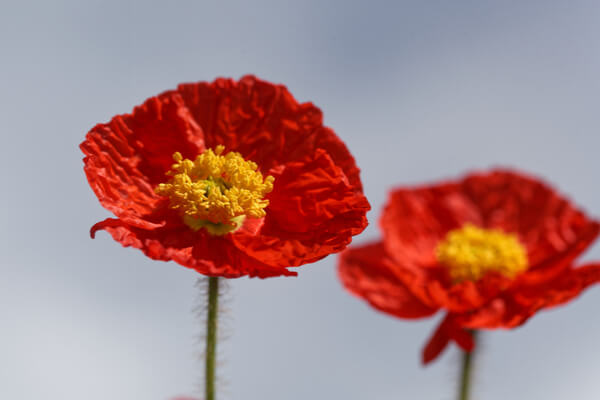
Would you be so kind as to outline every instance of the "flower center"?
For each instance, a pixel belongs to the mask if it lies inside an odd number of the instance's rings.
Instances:
[[[505,276],[512,278],[528,268],[527,252],[515,234],[506,234],[500,230],[479,228],[471,224],[467,224],[460,228],[449,231],[444,239],[437,246],[436,253],[438,261],[449,269],[450,275],[454,282],[460,282],[466,280],[478,280],[488,272],[495,271]]]
[[[273,189],[274,176],[263,177],[254,162],[245,160],[238,152],[232,152],[222,155],[225,146],[219,145],[214,150],[209,149],[197,156],[195,160],[184,159],[179,152],[173,154],[174,163],[167,175],[171,176],[168,182],[159,184],[155,189],[156,194],[170,197],[170,208],[180,211],[185,224],[194,230],[204,228],[213,235],[222,235],[240,228],[246,217],[259,218],[266,216],[264,209],[270,202],[262,198]]]

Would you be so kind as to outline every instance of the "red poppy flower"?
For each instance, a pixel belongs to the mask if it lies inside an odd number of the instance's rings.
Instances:
[[[340,258],[339,274],[344,285],[352,293],[368,301],[374,308],[398,317],[410,319],[430,316],[440,310],[445,310],[447,314],[424,349],[423,362],[430,362],[440,354],[451,340],[468,352],[475,346],[470,330],[518,327],[538,311],[568,302],[588,286],[600,280],[600,264],[590,264],[576,268],[573,261],[589,246],[599,233],[600,226],[545,184],[534,178],[514,172],[499,170],[488,173],[470,175],[463,180],[416,188],[401,188],[392,192],[380,222],[384,234],[381,242],[348,249]]]
[[[228,79],[180,85],[175,89],[148,99],[130,114],[118,115],[108,123],[95,125],[80,147],[85,154],[84,169],[89,183],[102,205],[116,216],[95,224],[91,230],[91,236],[103,228],[124,246],[139,248],[150,258],[167,261],[172,260],[206,275],[227,277],[296,275],[288,267],[316,261],[331,253],[341,251],[367,224],[366,213],[370,207],[362,192],[359,170],[347,148],[331,129],[323,126],[321,111],[310,103],[299,104],[284,86],[272,84],[247,75],[238,82]]]

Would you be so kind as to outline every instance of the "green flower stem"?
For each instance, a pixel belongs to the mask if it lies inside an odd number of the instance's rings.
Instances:
[[[460,379],[459,393],[458,400],[469,400],[470,396],[471,382],[473,366],[473,359],[475,351],[475,347],[471,352],[463,352],[462,363],[462,367]],[[472,330],[473,341],[476,342],[476,332]]]
[[[206,353],[205,376],[205,400],[215,400],[215,373],[216,355],[218,311],[219,283],[219,277],[208,277],[208,306],[206,324]]]

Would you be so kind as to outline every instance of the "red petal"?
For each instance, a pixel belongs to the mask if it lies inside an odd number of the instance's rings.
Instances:
[[[530,267],[529,274],[539,277],[543,275],[551,278],[557,272],[549,273],[555,263],[548,260],[570,251],[574,246],[578,249],[562,267],[567,267],[572,259],[581,253],[591,242],[598,232],[599,228],[597,223],[589,219],[579,210],[544,182],[524,174],[502,170],[498,170],[490,173],[469,175],[462,183],[461,189],[477,206],[485,227],[499,228],[507,232],[517,233],[527,249]]]
[[[514,328],[524,323],[538,311],[564,304],[572,300],[588,287],[600,281],[600,264],[596,263],[577,268],[569,268],[560,275],[542,285],[531,287],[521,287],[506,292],[486,306],[474,311],[460,316],[461,324],[470,328],[485,328],[489,329],[502,328]]]
[[[470,352],[474,349],[475,343],[472,334],[467,330],[461,327],[457,322],[453,314],[447,314],[438,327],[423,349],[422,358],[423,364],[427,364],[436,359],[445,349],[451,340],[455,341],[463,351]]]
[[[377,309],[401,318],[420,318],[432,315],[437,309],[428,307],[418,300],[391,271],[394,267],[393,263],[386,257],[382,243],[378,243],[349,249],[342,253],[339,259],[339,276],[346,289],[355,295],[366,300]]]
[[[550,282],[546,282],[543,286],[532,287],[527,289],[521,288],[513,294],[515,301],[524,306],[526,306],[532,311],[536,311],[542,308],[548,308],[563,304],[570,301],[591,285],[600,282],[600,264],[596,263],[576,268],[570,268]]]
[[[85,155],[85,170],[89,183],[103,206],[119,217],[128,218],[141,218],[154,212],[163,199],[155,194],[153,190],[157,183],[165,180],[165,173],[173,162],[172,155],[176,150],[194,156],[202,149],[202,132],[187,113],[180,98],[175,95],[165,94],[158,97],[148,99],[143,105],[135,108],[132,114],[117,116],[112,119],[110,123],[97,125],[87,134],[86,139],[80,146]]]
[[[575,238],[572,238],[572,242],[568,244],[567,248],[560,252],[551,254],[543,261],[531,267],[516,279],[514,287],[544,285],[546,282],[554,279],[566,269],[570,267],[577,257],[590,246],[590,245],[597,237],[600,230],[600,225],[594,221],[590,221],[588,225],[579,232]]]
[[[212,83],[201,82],[179,85],[178,90],[198,124],[203,127],[207,146],[211,148],[223,143],[227,150],[240,152],[244,157],[257,163],[263,172],[282,164],[292,161],[306,161],[319,148],[326,150],[335,162],[343,171],[356,190],[362,190],[358,169],[352,156],[344,144],[332,130],[323,126],[322,111],[310,103],[298,103],[285,86],[272,84],[252,76],[245,76],[239,82],[229,79],[218,79]]]
[[[436,277],[433,272],[427,271],[427,275],[420,284],[410,286],[414,293],[420,296],[426,303],[441,306],[453,312],[462,312],[476,309],[482,306],[498,295],[511,284],[511,279],[502,276],[498,274],[489,273],[477,281],[465,281],[455,284],[447,280],[444,273],[442,277],[439,272]],[[417,289],[422,288],[421,294]]]
[[[445,319],[438,327],[432,336],[431,336],[423,350],[422,355],[422,363],[426,365],[436,359],[445,349],[450,342],[450,338],[447,334],[443,326]]]
[[[471,329],[493,329],[511,326],[515,326],[514,317],[520,315],[524,312],[520,307],[509,299],[502,297],[500,297],[493,300],[486,305],[478,309],[472,311],[468,313],[462,314],[458,317],[463,325]]]
[[[437,262],[434,250],[449,230],[457,228],[468,222],[479,224],[480,219],[475,206],[458,189],[458,184],[442,184],[433,186],[411,189],[399,189],[392,192],[382,215],[380,222],[384,235],[385,245],[388,253],[400,262],[425,267],[437,267]]]
[[[498,274],[489,273],[477,281],[465,281],[458,283],[454,283],[449,279],[448,274],[443,266],[435,267],[423,267],[416,264],[402,263],[396,260],[397,268],[392,271],[402,281],[407,288],[425,304],[433,308],[443,307],[455,313],[463,312],[476,309],[483,306],[511,285],[513,280]]]
[[[275,178],[274,190],[268,197],[270,202],[262,228],[257,235],[234,234],[231,239],[237,246],[249,255],[270,265],[279,266],[298,265],[315,261],[331,253],[343,250],[350,242],[353,236],[362,231],[367,225],[366,214],[370,207],[365,197],[359,193],[350,185],[342,171],[333,162],[328,154],[322,150],[317,150],[312,159],[307,162],[288,163],[283,170],[270,172]]]
[[[137,228],[129,225],[118,219],[108,219],[92,227],[92,236],[98,229],[103,229],[109,232],[115,240],[119,242],[125,247],[129,246],[140,249],[149,257],[156,260],[168,261],[172,260],[182,265],[195,270],[205,275],[234,278],[246,275],[252,277],[295,276],[295,272],[289,271],[285,268],[269,266],[246,255],[233,246],[227,236],[221,237],[212,236],[202,231],[194,232],[182,224],[178,226],[171,224],[164,227],[151,230]]]

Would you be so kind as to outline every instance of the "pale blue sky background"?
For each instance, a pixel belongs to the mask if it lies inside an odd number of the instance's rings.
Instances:
[[[499,165],[518,167],[547,178],[593,215],[600,216],[599,161],[600,5],[597,1],[230,1],[65,1],[1,2],[0,7],[0,120],[3,145],[0,149],[3,191],[0,201],[0,241],[2,277],[0,283],[0,399],[166,400],[177,394],[198,394],[203,370],[197,358],[202,349],[195,338],[201,329],[191,310],[197,304],[196,273],[174,264],[150,261],[137,250],[124,249],[103,232],[90,241],[88,227],[110,214],[102,209],[85,181],[78,144],[93,126],[178,83],[254,73],[263,78],[285,84],[300,101],[312,101],[324,110],[326,123],[336,130],[356,156],[373,210],[369,215],[371,225],[356,243],[378,237],[377,221],[389,187],[457,176],[471,169]],[[342,399],[346,400],[453,399],[458,353],[454,347],[426,369],[419,365],[420,349],[440,317],[410,323],[380,314],[344,292],[336,279],[334,255],[321,262],[299,268],[299,278],[232,281],[227,298],[227,339],[221,348],[221,399]],[[565,399],[592,400],[600,398],[600,316],[600,287],[593,288],[567,307],[537,315],[519,330],[485,334],[474,391],[478,400],[528,399]],[[584,258],[600,258],[600,246],[595,245]]]

